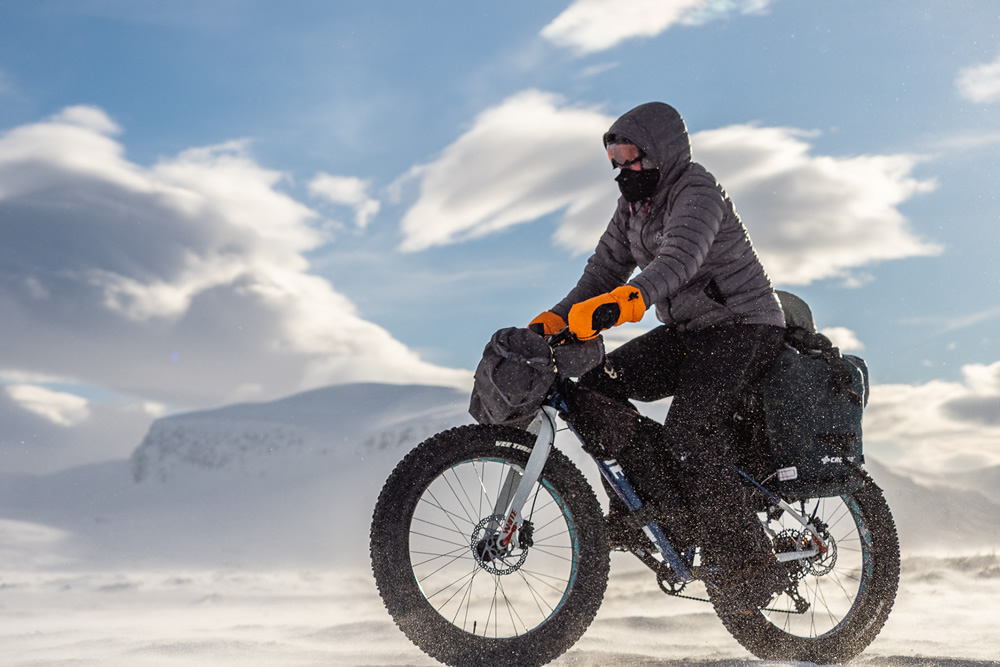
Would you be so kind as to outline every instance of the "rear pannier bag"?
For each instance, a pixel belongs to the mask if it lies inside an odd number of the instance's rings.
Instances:
[[[862,438],[862,418],[868,395],[868,371],[863,359],[849,355],[843,356],[820,334],[800,332],[788,338],[789,343],[763,381],[762,399],[766,433],[775,465],[778,491],[789,500],[834,496],[853,493],[864,485]]]
[[[547,397],[556,378],[552,349],[542,336],[524,328],[505,328],[496,332],[484,350],[483,356],[476,370],[469,412],[480,424],[503,424],[524,428],[530,423]]]

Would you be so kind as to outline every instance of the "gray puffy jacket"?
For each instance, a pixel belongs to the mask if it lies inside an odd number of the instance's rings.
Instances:
[[[661,175],[655,195],[645,202],[631,204],[621,197],[615,212],[575,288],[552,310],[565,319],[572,305],[627,283],[639,289],[647,306],[655,304],[658,320],[682,330],[696,330],[715,325],[760,324],[784,326],[783,314],[771,284],[753,248],[747,232],[727,194],[710,173],[692,160],[687,128],[678,112],[668,105],[654,102],[639,106],[618,118],[604,138],[606,144],[624,139],[638,146],[657,166]],[[642,269],[633,279],[629,279],[636,267]]]

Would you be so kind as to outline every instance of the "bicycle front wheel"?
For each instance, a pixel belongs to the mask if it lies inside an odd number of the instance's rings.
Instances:
[[[387,610],[408,638],[430,656],[451,665],[544,664],[570,648],[591,623],[602,601],[609,570],[609,556],[602,513],[597,498],[581,473],[561,452],[553,450],[523,509],[525,522],[518,534],[518,546],[500,544],[495,538],[504,522],[504,513],[528,460],[534,437],[518,428],[473,425],[442,432],[416,447],[393,471],[382,490],[374,512],[371,533],[371,555],[374,576]]]

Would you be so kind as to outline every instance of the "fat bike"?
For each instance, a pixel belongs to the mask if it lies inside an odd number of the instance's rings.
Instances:
[[[370,553],[374,576],[386,609],[404,634],[427,654],[448,665],[543,665],[573,647],[595,617],[608,584],[610,556],[607,528],[598,496],[579,469],[554,444],[560,418],[580,440],[585,452],[595,450],[574,425],[579,408],[573,399],[576,381],[560,376],[528,429],[494,425],[466,425],[433,435],[410,451],[387,478],[376,505],[371,526]],[[713,584],[718,576],[698,543],[677,542],[648,511],[618,460],[598,456],[593,459],[605,482],[636,516],[650,519],[634,523],[635,539],[627,550],[650,569],[656,584],[666,595],[710,602],[727,630],[742,646],[761,659],[831,664],[848,661],[862,652],[880,632],[893,606],[899,579],[899,546],[893,518],[879,487],[866,475],[862,488],[840,496],[790,500],[744,471],[749,498],[771,542],[771,549],[787,575],[787,584],[755,613],[728,609]]]

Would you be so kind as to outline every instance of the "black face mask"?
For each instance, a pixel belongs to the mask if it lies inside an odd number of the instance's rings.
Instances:
[[[624,198],[629,202],[637,202],[651,197],[655,192],[660,175],[659,169],[644,169],[640,170],[622,169],[615,179]]]

